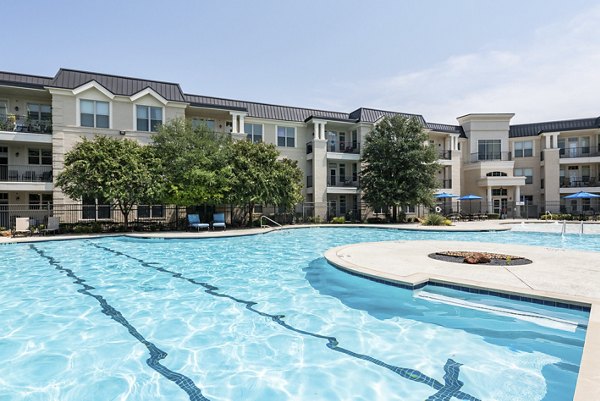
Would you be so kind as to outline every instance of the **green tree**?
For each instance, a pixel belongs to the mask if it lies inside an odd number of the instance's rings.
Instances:
[[[162,175],[166,185],[165,202],[187,206],[206,204],[219,204],[224,202],[231,188],[232,172],[228,156],[231,139],[226,135],[209,131],[204,125],[194,129],[189,122],[183,119],[176,119],[162,125],[153,137],[153,147],[156,157],[162,161],[163,170]]]
[[[158,175],[160,165],[148,147],[127,139],[119,139],[103,136],[96,136],[92,141],[85,138],[65,154],[64,169],[57,178],[57,184],[67,196],[73,199],[80,199],[84,197],[102,199],[116,204],[123,215],[127,227],[130,213],[133,206],[142,202],[149,203],[161,197],[162,189]]]
[[[230,195],[232,203],[245,207],[245,213],[249,215],[248,224],[252,226],[252,219],[255,206],[269,204],[290,207],[301,200],[302,174],[295,161],[286,159],[278,160],[279,153],[274,145],[262,143],[254,143],[244,140],[233,142],[231,147],[230,158],[230,163],[233,173],[233,178]]]
[[[436,149],[426,145],[428,138],[420,121],[415,118],[408,118],[399,115],[392,117],[385,117],[376,126],[367,138],[363,151],[362,160],[364,166],[361,172],[360,186],[364,194],[363,199],[371,208],[393,208],[393,219],[396,220],[398,206],[423,204],[429,206],[433,204],[432,194],[439,185],[435,175],[441,166],[437,163]]]

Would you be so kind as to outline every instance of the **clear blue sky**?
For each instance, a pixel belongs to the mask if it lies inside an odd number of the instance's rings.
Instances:
[[[485,0],[289,1],[282,0],[212,1],[47,1],[10,1],[2,5],[2,20],[5,42],[0,70],[52,76],[61,67],[176,82],[188,93],[349,112],[363,106],[423,114],[428,121],[456,123],[455,117],[472,112],[516,112],[515,122],[600,116],[600,8],[597,1],[573,0],[489,1]]]

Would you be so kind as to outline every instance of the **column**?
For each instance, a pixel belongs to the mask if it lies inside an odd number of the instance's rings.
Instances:
[[[245,126],[244,128],[245,120],[244,122],[245,116],[244,114],[240,114],[239,117],[239,125],[238,127],[239,131],[237,132],[244,133],[245,131]]]
[[[486,198],[487,204],[487,213],[491,213],[493,209],[492,198],[492,187],[488,185],[487,188],[487,200]]]
[[[521,217],[521,213],[520,212],[521,208],[520,205],[517,204],[517,202],[520,202],[520,186],[516,185],[518,186],[515,186],[514,194],[515,202],[515,217]]]

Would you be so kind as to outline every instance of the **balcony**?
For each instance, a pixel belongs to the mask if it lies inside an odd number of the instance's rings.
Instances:
[[[306,154],[312,154],[313,150],[313,142],[311,141],[306,143]]]
[[[52,123],[51,119],[43,120],[36,120],[29,118],[25,115],[7,114],[9,115],[0,115],[0,131],[18,132],[27,133],[31,133],[52,134]]]
[[[498,161],[512,161],[512,156],[511,152],[488,152],[486,153],[471,153],[468,162],[471,163],[489,162]]]
[[[583,147],[565,148],[561,148],[559,152],[559,158],[567,158],[590,157],[595,157],[600,156],[600,144],[598,150],[594,150],[591,146]]]
[[[439,151],[438,154],[438,159],[443,160],[451,160],[452,158],[452,151],[448,150],[443,150],[445,151]]]
[[[329,175],[327,181],[327,187],[349,187],[358,188],[358,176],[333,176]]]
[[[600,186],[600,183],[594,178],[589,176],[585,176],[577,177],[569,177],[568,178],[564,177],[560,179],[560,188],[571,188],[592,187],[596,187]]]
[[[46,165],[0,165],[0,182],[6,182],[51,183],[53,178],[52,173],[52,166]]]
[[[327,151],[337,153],[356,154],[360,154],[360,142],[341,142],[339,143],[332,143],[327,146]]]
[[[306,188],[312,188],[313,186],[313,177],[314,176],[310,175],[306,177]]]

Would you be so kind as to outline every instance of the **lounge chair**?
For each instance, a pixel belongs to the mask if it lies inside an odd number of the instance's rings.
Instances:
[[[215,213],[213,216],[213,221],[212,225],[213,231],[215,227],[222,227],[224,231],[226,229],[225,218],[224,213]]]
[[[198,214],[188,214],[187,218],[188,220],[188,227],[192,228],[196,228],[198,231],[202,228],[206,228],[208,230],[210,226],[208,223],[201,223],[200,218]]]
[[[58,217],[48,217],[47,227],[46,228],[41,230],[41,234],[45,235],[49,233],[57,233],[59,230],[59,226],[60,226]]]
[[[31,235],[30,224],[30,218],[26,217],[22,218],[16,218],[16,225],[15,229],[13,233],[13,237],[19,234],[27,235]]]

